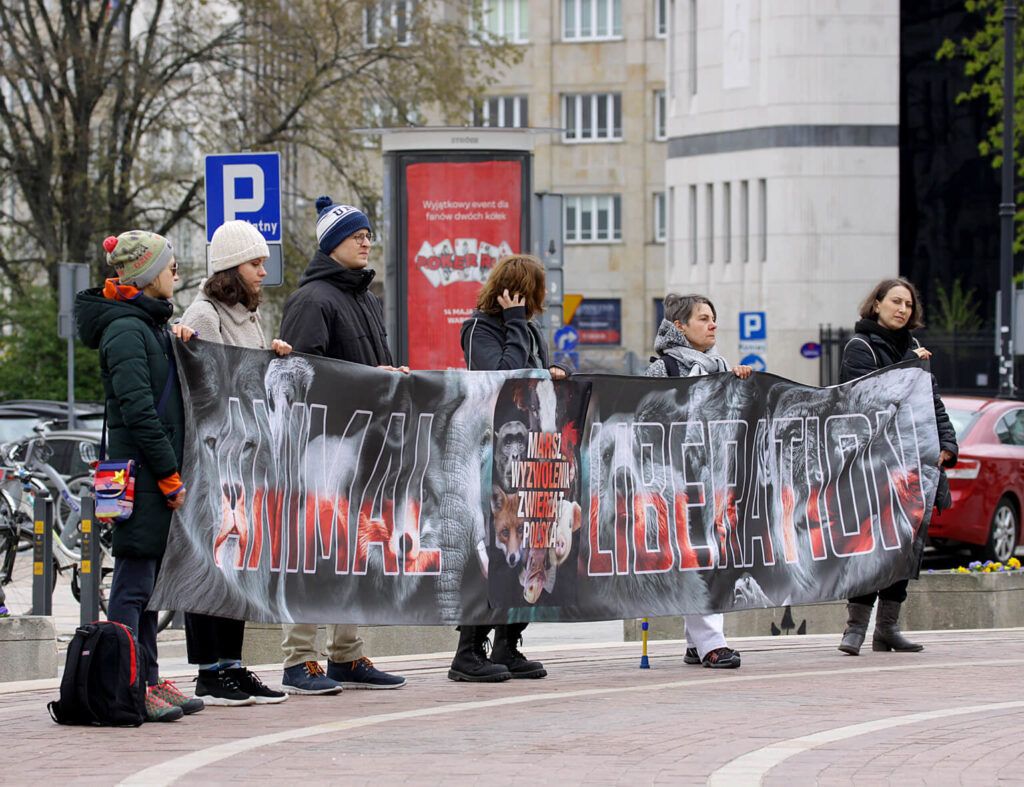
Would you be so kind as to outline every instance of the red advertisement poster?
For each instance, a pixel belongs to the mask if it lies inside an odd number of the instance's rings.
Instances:
[[[438,162],[410,164],[406,169],[407,217],[407,303],[409,365],[414,369],[465,368],[459,337],[462,322],[473,312],[479,291],[496,261],[506,254],[521,251],[521,161],[484,161],[480,162]]]

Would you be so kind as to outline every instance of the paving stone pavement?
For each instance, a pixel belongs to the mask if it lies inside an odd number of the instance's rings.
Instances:
[[[5,747],[0,783],[157,784],[287,783],[365,785],[398,784],[554,784],[867,785],[1024,785],[1024,629],[913,633],[927,648],[916,654],[862,652],[856,659],[837,652],[835,636],[789,636],[733,640],[744,656],[740,670],[715,670],[683,665],[681,642],[659,641],[649,644],[651,669],[640,669],[639,643],[581,642],[531,644],[527,630],[525,651],[546,661],[549,678],[492,684],[453,684],[446,676],[450,653],[376,659],[377,665],[408,677],[408,686],[396,691],[347,691],[335,697],[292,697],[281,705],[208,709],[177,722],[130,729],[60,727],[49,720],[44,702],[57,696],[57,681],[0,684],[0,735]],[[183,663],[163,672],[187,692],[194,676]],[[270,685],[281,680],[278,664],[255,668]]]

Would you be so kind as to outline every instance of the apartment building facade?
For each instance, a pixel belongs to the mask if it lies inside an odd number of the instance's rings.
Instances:
[[[819,384],[819,363],[807,345],[818,341],[820,324],[853,327],[859,301],[876,281],[899,272],[900,3],[896,0],[670,0],[667,60],[668,149],[665,173],[669,207],[666,283],[668,290],[706,292],[719,308],[719,350],[734,363],[749,357],[755,366],[797,381]],[[761,314],[764,318],[755,338],[740,335],[740,313]]]
[[[657,307],[664,293],[667,222],[665,186],[666,119],[665,86],[668,0],[486,0],[484,21],[490,31],[523,47],[523,61],[503,72],[470,121],[476,125],[554,129],[535,138],[534,191],[564,194],[564,293],[584,296],[573,321],[580,334],[579,357],[581,368],[636,372],[643,368],[651,351]]]

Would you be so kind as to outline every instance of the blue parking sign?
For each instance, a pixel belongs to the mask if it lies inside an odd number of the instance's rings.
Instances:
[[[766,339],[766,325],[765,312],[760,311],[758,312],[741,312],[739,316],[740,324],[740,341],[762,341]]]
[[[226,221],[239,219],[248,221],[256,227],[268,242],[280,242],[282,237],[280,160],[279,153],[247,153],[208,155],[205,161],[206,189],[206,218],[207,242],[211,242],[214,231]]]

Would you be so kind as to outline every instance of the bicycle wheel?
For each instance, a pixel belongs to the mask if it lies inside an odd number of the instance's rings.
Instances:
[[[94,533],[99,542],[100,549],[99,566],[93,569],[98,572],[99,582],[99,606],[103,613],[107,612],[109,595],[112,582],[114,559],[112,553],[112,526],[110,522],[99,520],[94,520]],[[76,571],[72,581],[72,592],[76,601],[80,601],[80,586],[78,582],[78,573],[76,565]]]
[[[64,544],[71,549],[79,548],[81,537],[80,518],[80,511],[75,511],[59,492],[55,496],[56,503],[55,510],[55,529],[61,533],[67,532],[68,536],[63,538]],[[94,490],[92,474],[79,474],[68,479],[66,483],[68,493],[72,496],[74,503],[80,506],[82,496],[92,496]]]
[[[19,513],[9,494],[0,489],[0,584],[6,585],[12,581],[15,562],[19,553],[32,550],[34,541],[34,534],[31,522],[25,520]],[[57,573],[55,564],[53,580],[55,586]]]

